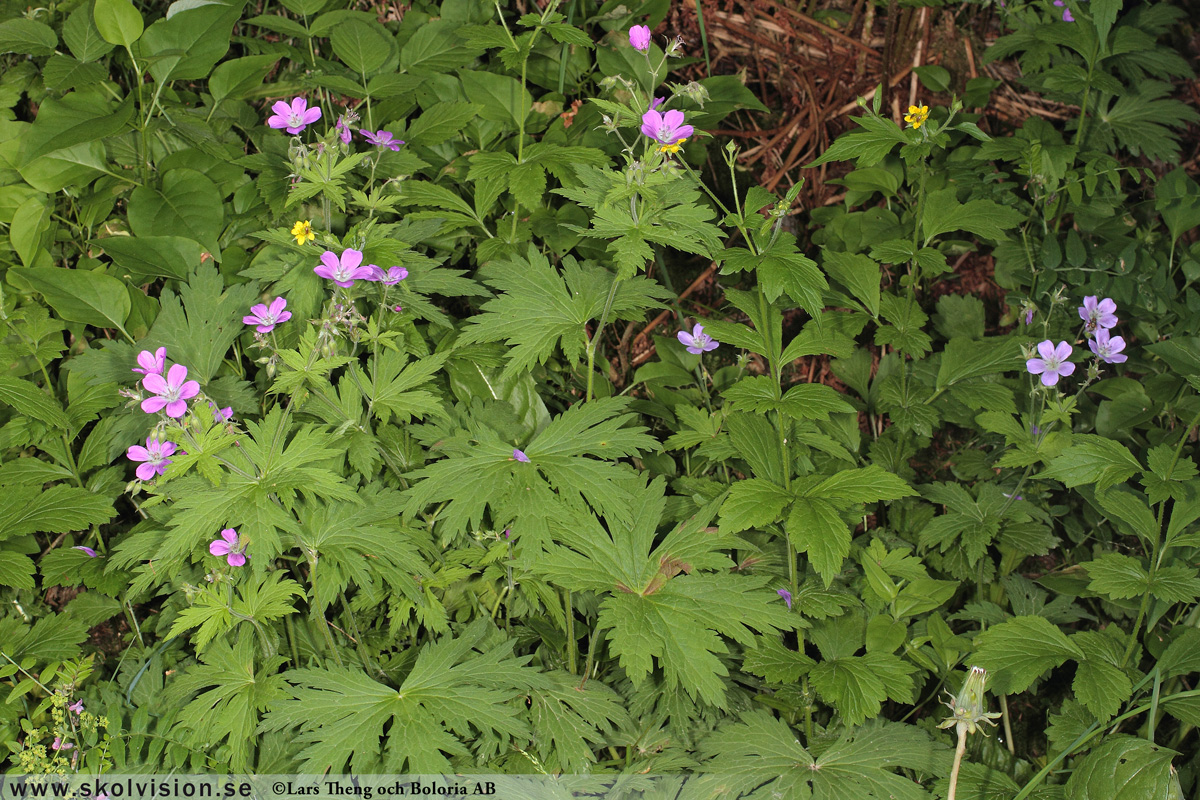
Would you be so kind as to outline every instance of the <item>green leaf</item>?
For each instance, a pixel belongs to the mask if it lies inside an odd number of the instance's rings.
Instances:
[[[1164,652],[1159,656],[1158,666],[1164,679],[1168,679],[1193,672],[1200,672],[1200,630],[1192,627],[1181,626],[1172,631],[1172,640]]]
[[[58,39],[53,29],[42,23],[26,18],[7,19],[0,24],[0,53],[16,53],[35,56],[44,56],[53,53],[58,43]]]
[[[1160,526],[1146,503],[1133,493],[1116,488],[1095,492],[1096,501],[1123,531],[1135,533],[1148,545],[1152,547],[1159,535]]]
[[[231,59],[223,62],[216,66],[209,77],[208,88],[213,97],[214,104],[226,99],[240,99],[245,97],[262,84],[265,77],[272,67],[281,59],[276,53]]]
[[[196,240],[179,236],[115,236],[90,242],[93,246],[102,248],[122,272],[137,285],[162,277],[186,281],[189,273],[201,266],[203,247]]]
[[[21,589],[33,589],[35,585],[33,576],[36,571],[36,565],[28,556],[10,551],[0,551],[0,585]]]
[[[722,533],[735,533],[751,528],[759,528],[777,521],[784,507],[791,502],[791,495],[779,486],[760,478],[753,478],[736,482],[730,489],[729,493],[720,510],[720,529]]]
[[[828,250],[824,254],[823,266],[832,277],[850,290],[854,297],[861,301],[866,309],[874,317],[878,317],[880,300],[880,282],[881,266],[868,256],[861,254],[841,253]]]
[[[144,22],[141,14],[129,0],[95,0],[93,15],[96,27],[102,37],[110,44],[128,47],[138,40],[144,29]]]
[[[221,257],[217,238],[224,226],[221,194],[211,179],[196,170],[184,168],[174,168],[162,175],[162,189],[140,186],[133,191],[128,204],[128,218],[131,229],[138,237],[171,236],[185,236],[197,240],[216,258]]]
[[[976,652],[975,663],[991,672],[990,689],[999,694],[1016,694],[1024,691],[1045,672],[1060,665],[1070,658],[1080,661],[1084,660],[1084,653],[1055,626],[1044,618],[1037,616],[1020,616],[995,626],[981,633],[975,638]]]
[[[32,533],[65,533],[86,529],[93,525],[105,524],[117,514],[110,499],[80,488],[58,484],[44,491],[37,486],[8,487],[0,496],[0,541]]]
[[[1161,567],[1150,582],[1149,593],[1157,599],[1170,604],[1177,603],[1192,603],[1200,594],[1200,579],[1195,568],[1180,564]]]
[[[589,680],[581,687],[579,677],[560,670],[541,674],[547,685],[531,695],[530,717],[539,754],[548,769],[577,774],[587,773],[596,761],[596,754],[607,740],[606,736],[618,725],[632,724],[622,697],[598,680]]]
[[[1144,595],[1149,587],[1149,575],[1140,560],[1126,555],[1114,553],[1107,553],[1094,560],[1085,562],[1081,565],[1085,568],[1090,579],[1088,586],[1089,590],[1106,595],[1113,599],[1127,599]]]
[[[936,389],[941,390],[961,381],[976,377],[997,374],[1022,368],[1023,362],[1019,340],[1011,335],[973,340],[959,338],[951,339],[943,352],[936,380]]]
[[[1172,758],[1178,753],[1137,737],[1119,734],[1109,736],[1077,764],[1066,785],[1066,795],[1074,800],[1146,800],[1150,798],[1169,798],[1168,787],[1170,783]]]
[[[479,619],[456,637],[447,636],[422,646],[411,669],[398,687],[387,686],[349,667],[299,669],[283,675],[292,685],[291,698],[274,702],[259,731],[288,731],[290,740],[303,747],[296,756],[304,772],[318,774],[343,771],[418,774],[443,774],[454,771],[448,756],[466,756],[469,751],[462,740],[480,735],[500,738],[529,736],[516,701],[543,683],[525,667],[529,657],[512,657],[515,640],[484,641],[490,629],[487,619]]]
[[[131,309],[131,302],[125,286],[121,281],[99,272],[54,267],[56,268],[13,268],[8,271],[9,282],[24,286],[43,295],[47,303],[64,319],[101,328],[115,328],[122,331]]]
[[[391,38],[386,29],[377,23],[370,24],[357,19],[347,19],[335,26],[330,34],[330,39],[335,55],[354,72],[360,75],[369,75],[380,69],[388,59],[393,45]]]
[[[21,413],[34,418],[65,431],[71,428],[70,422],[57,401],[30,382],[7,375],[0,375],[0,401],[11,406]]]
[[[533,102],[529,92],[523,89],[520,82],[511,77],[494,73],[472,70],[459,70],[457,74],[469,101],[477,105],[479,109],[478,113],[481,118],[519,126],[529,113]]]
[[[785,525],[789,537],[797,551],[807,553],[810,562],[828,587],[841,569],[843,561],[850,551],[851,535],[847,524],[830,501],[816,497],[797,498],[794,503]]]
[[[94,22],[91,3],[85,3],[74,10],[63,25],[62,34],[63,40],[77,59],[81,62],[88,63],[95,61],[112,50],[114,45],[104,40]]]
[[[213,67],[228,51],[233,27],[239,19],[246,0],[213,0],[179,11],[155,22],[142,34],[135,49],[157,83],[162,84],[176,80],[192,80],[208,77]]]
[[[874,651],[862,656],[851,656],[821,661],[808,672],[814,689],[837,709],[845,726],[856,726],[879,715],[884,701],[888,699],[907,704],[913,702],[913,675],[920,669],[890,653]]]
[[[1142,470],[1141,465],[1125,446],[1108,438],[1089,434],[1076,434],[1072,439],[1072,444],[1050,463],[1049,467],[1037,477],[1059,480],[1070,489],[1093,482],[1099,492],[1124,481]]]
[[[1071,639],[1087,656],[1079,663],[1073,683],[1075,695],[1102,723],[1115,716],[1132,694],[1132,682],[1121,666],[1123,654],[1122,642],[1113,636],[1097,632],[1085,631],[1074,634]]]
[[[85,624],[65,614],[52,614],[35,622],[31,628],[22,628],[24,634],[5,642],[5,653],[13,660],[19,663],[26,659],[34,658],[36,662],[45,662],[73,658],[79,655],[79,644],[87,639],[88,630]]]
[[[910,140],[903,130],[895,123],[888,119],[866,116],[850,118],[864,130],[847,132],[838,138],[819,158],[804,167],[811,168],[829,162],[856,159],[856,166],[861,168],[875,165],[891,152],[897,144],[907,144]]]
[[[23,140],[20,157],[20,167],[28,167],[41,156],[115,135],[125,130],[135,111],[132,99],[128,98],[115,107],[105,99],[92,92],[72,92],[58,99],[48,98],[40,105],[37,118]]]
[[[1004,232],[1021,223],[1025,216],[1017,210],[986,199],[976,199],[960,204],[956,198],[957,188],[951,187],[931,192],[927,196],[922,219],[922,227],[926,244],[940,234],[961,230],[967,231],[983,238],[1001,242],[1005,237]]]

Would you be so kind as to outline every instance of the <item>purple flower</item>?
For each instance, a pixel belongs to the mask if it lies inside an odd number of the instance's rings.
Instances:
[[[76,549],[82,551],[86,554],[91,558],[95,558],[99,556],[94,549],[90,547],[86,546],[75,546],[71,549]]]
[[[1035,424],[1031,426],[1031,434],[1035,436],[1041,434],[1042,430]]]
[[[149,374],[143,380],[143,387],[158,396],[148,398],[142,401],[141,406],[142,410],[148,413],[155,413],[165,408],[168,417],[175,418],[182,417],[187,409],[186,401],[197,395],[200,390],[198,382],[194,380],[186,380],[188,371],[184,365],[176,364],[170,368],[165,379],[162,375]]]
[[[145,447],[135,445],[130,447],[127,452],[127,456],[131,461],[142,462],[136,469],[136,474],[139,480],[146,481],[165,473],[166,467],[172,463],[169,457],[175,453],[177,447],[172,441],[162,442],[148,436]],[[95,555],[93,550],[90,555]]]
[[[1002,493],[1002,496],[1018,501],[1023,501],[1023,496],[1018,494],[1014,496],[1014,495],[1007,493]]]
[[[209,549],[211,554],[218,557],[226,555],[229,566],[241,566],[245,564],[247,557],[242,551],[246,543],[239,544],[239,536],[235,529],[227,528],[220,532],[220,538],[211,542]]]
[[[395,140],[393,134],[385,130],[380,130],[374,133],[367,130],[360,129],[359,133],[372,144],[381,147],[386,147],[394,151],[399,151],[400,145],[405,144],[405,140]]]
[[[1116,310],[1116,303],[1108,297],[1099,302],[1097,296],[1088,296],[1084,298],[1083,305],[1078,308],[1079,315],[1085,323],[1087,332],[1092,332],[1098,329],[1107,329],[1115,327],[1118,323],[1118,319],[1115,314]]]
[[[644,53],[648,51],[651,40],[651,29],[647,26],[641,25],[631,26],[629,33],[629,40],[631,45],[637,50]]]
[[[783,598],[789,610],[792,609],[793,598],[791,592],[787,589],[782,588],[777,590],[777,594]]]
[[[687,352],[694,354],[699,354],[713,350],[719,346],[719,342],[715,341],[708,335],[703,333],[703,326],[697,322],[691,334],[684,331],[677,332],[677,337],[680,342],[686,346]]]
[[[1122,336],[1111,336],[1110,331],[1101,327],[1096,331],[1094,339],[1089,339],[1088,345],[1097,358],[1106,363],[1122,363],[1127,360],[1127,356],[1122,354],[1126,344]]]
[[[408,277],[408,272],[406,268],[399,266],[393,266],[385,271],[380,267],[373,265],[368,265],[372,270],[372,276],[369,280],[381,282],[390,286],[395,285]]]
[[[74,745],[64,741],[56,735],[51,746],[53,750],[66,750],[73,749]]]
[[[1062,20],[1065,22],[1074,22],[1075,20],[1071,13],[1070,8],[1064,8],[1062,16]]]
[[[232,407],[218,408],[215,403],[209,402],[209,406],[213,413],[214,421],[218,424],[229,421],[233,415]]]
[[[313,269],[317,275],[334,281],[339,287],[348,288],[352,286],[355,280],[371,280],[372,270],[370,266],[361,266],[363,255],[361,251],[347,248],[339,257],[331,251],[325,251],[320,258],[321,265]]]
[[[161,375],[165,367],[165,363],[166,347],[160,347],[153,353],[147,350],[140,352],[137,357],[139,367],[133,368],[133,372],[145,375],[151,375],[149,374]]]
[[[503,532],[503,535],[506,540],[511,538],[511,529],[509,528],[505,528]]]
[[[655,110],[661,106],[665,102],[665,98],[657,97],[651,101],[650,110]]]
[[[322,110],[318,107],[308,108],[306,100],[301,97],[294,97],[290,104],[284,101],[278,101],[272,105],[272,109],[275,113],[266,121],[269,126],[276,129],[285,128],[289,134],[298,134],[308,125],[320,119]]]
[[[335,125],[335,129],[339,137],[344,144],[348,144],[351,142],[352,132],[343,115],[339,117]]]
[[[79,714],[83,712],[84,708],[83,704],[81,700],[77,700],[76,702],[68,706],[68,709],[76,714]]]
[[[1026,310],[1025,321],[1025,325],[1028,326],[1031,324],[1034,316],[1034,308],[1030,308]]]
[[[273,299],[268,308],[267,304],[257,304],[250,309],[251,314],[243,317],[243,322],[248,325],[256,325],[258,333],[266,333],[272,331],[276,325],[284,322],[291,318],[292,313],[284,310],[287,304],[286,299],[280,296]]]
[[[512,459],[513,459],[519,462],[526,463],[530,461],[529,457],[522,451],[519,449],[513,449]]]
[[[684,124],[685,116],[683,112],[675,109],[668,111],[664,114],[652,109],[646,112],[642,117],[641,133],[662,145],[676,146],[694,134],[693,126]]]
[[[1027,360],[1027,370],[1032,374],[1036,375],[1040,374],[1042,383],[1046,386],[1055,386],[1059,379],[1073,374],[1076,366],[1069,361],[1073,348],[1064,340],[1055,347],[1051,340],[1046,340],[1038,344],[1037,348],[1041,358],[1031,358]]]

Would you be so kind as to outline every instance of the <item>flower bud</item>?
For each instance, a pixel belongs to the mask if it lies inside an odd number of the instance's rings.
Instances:
[[[964,730],[969,733],[975,733],[980,723],[996,724],[993,720],[1001,716],[998,712],[986,712],[985,707],[985,688],[987,677],[987,671],[981,667],[973,666],[958,694],[946,706],[951,709],[952,715],[939,724],[939,728],[956,727],[960,734]]]

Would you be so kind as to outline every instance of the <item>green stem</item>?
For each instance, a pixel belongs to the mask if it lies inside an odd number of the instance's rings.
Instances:
[[[572,593],[568,590],[564,590],[564,606],[566,625],[566,639],[568,669],[571,674],[577,674],[577,657],[574,633],[574,623],[573,602]]]
[[[965,751],[967,732],[966,727],[962,722],[957,726],[958,738],[951,775],[950,776],[948,792],[946,800],[955,800],[958,779],[962,761]]]
[[[595,332],[588,343],[587,348],[588,368],[585,401],[589,401],[593,398],[594,380],[594,367],[596,351],[600,341],[602,331],[606,322],[613,303],[619,282],[618,276],[614,274],[612,278],[612,284],[601,316]]]

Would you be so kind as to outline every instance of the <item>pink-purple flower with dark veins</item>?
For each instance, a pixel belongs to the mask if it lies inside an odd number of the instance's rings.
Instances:
[[[157,475],[165,474],[166,469],[172,462],[169,457],[175,453],[176,449],[175,443],[169,441],[161,442],[153,437],[147,437],[145,448],[136,444],[128,448],[127,457],[132,461],[141,462],[136,470],[137,479],[144,481],[149,481]],[[93,550],[89,555],[95,555]]]
[[[230,566],[242,566],[246,563],[247,557],[243,552],[247,543],[241,541],[237,531],[231,528],[225,528],[220,533],[220,538],[211,542],[209,549],[211,554],[218,557],[225,556]]]
[[[1078,310],[1079,316],[1084,321],[1087,332],[1093,332],[1099,329],[1110,329],[1118,325],[1118,319],[1115,313],[1117,309],[1115,302],[1110,297],[1099,301],[1097,296],[1087,296]]]
[[[291,312],[285,310],[287,303],[286,299],[281,296],[273,299],[269,306],[261,303],[250,307],[251,314],[243,317],[244,324],[257,326],[256,330],[260,333],[266,333],[272,331],[275,326],[289,320],[292,316]]]
[[[644,25],[635,25],[630,28],[629,33],[629,40],[632,47],[640,52],[645,53],[649,50],[651,39],[651,31],[649,27]]]
[[[373,273],[371,267],[362,265],[363,255],[361,251],[348,248],[342,252],[340,257],[331,251],[326,251],[320,256],[321,264],[313,270],[319,276],[334,281],[339,287],[346,288],[352,287],[355,280],[370,280]]]
[[[276,129],[285,129],[290,134],[297,134],[303,131],[306,126],[320,119],[322,113],[319,107],[308,108],[306,100],[301,97],[294,97],[290,104],[281,100],[273,104],[272,109],[275,113],[266,121],[269,126]]]
[[[716,349],[720,344],[707,334],[703,333],[703,325],[697,323],[690,334],[685,331],[679,331],[676,338],[686,346],[687,352],[698,355]]]
[[[378,147],[385,147],[393,151],[399,151],[401,145],[405,144],[404,140],[395,139],[393,134],[385,130],[380,130],[374,133],[364,129],[360,129],[359,133],[372,144]]]
[[[1072,353],[1073,349],[1066,341],[1061,341],[1056,347],[1051,340],[1046,340],[1038,344],[1037,348],[1040,358],[1031,358],[1027,360],[1027,369],[1030,374],[1041,375],[1041,382],[1046,386],[1055,386],[1061,377],[1071,376],[1075,369],[1075,365],[1068,360]]]
[[[161,375],[165,367],[166,347],[159,347],[154,353],[144,349],[138,354],[137,359],[139,366],[131,370],[144,376],[150,374]]]
[[[1088,343],[1089,347],[1099,360],[1109,364],[1125,362],[1128,357],[1122,353],[1126,345],[1125,340],[1120,336],[1112,336],[1109,330],[1101,328],[1096,331],[1094,339],[1089,339]]]
[[[389,286],[396,285],[408,277],[408,270],[401,266],[395,266],[389,267],[386,271],[382,268],[375,265],[369,265],[372,269],[372,276],[370,280],[382,283]]]
[[[695,127],[685,124],[685,114],[676,108],[662,114],[656,110],[648,110],[642,117],[641,131],[644,135],[662,145],[675,145],[693,135]]]
[[[519,449],[514,449],[512,455],[512,459],[523,463],[527,463],[531,460],[524,452]]]
[[[182,417],[187,409],[187,401],[197,395],[200,390],[198,382],[194,380],[187,380],[188,369],[180,364],[175,364],[169,369],[165,378],[161,375],[151,374],[142,379],[144,388],[156,395],[142,401],[141,408],[147,413],[156,413],[165,408],[168,417],[175,418]]]

